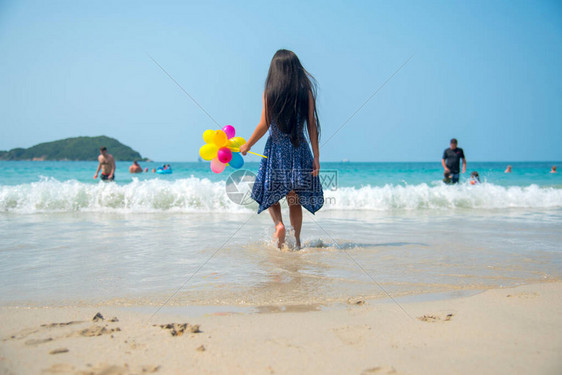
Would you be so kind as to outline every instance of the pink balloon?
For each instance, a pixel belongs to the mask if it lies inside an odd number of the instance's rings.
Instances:
[[[219,149],[217,155],[218,160],[223,163],[227,163],[231,161],[232,157],[232,151],[229,149],[225,147],[223,147]]]
[[[227,125],[221,129],[226,133],[228,139],[229,139],[235,136],[235,128],[231,125]]]
[[[221,173],[225,169],[226,165],[218,160],[218,158],[215,158],[211,160],[211,170],[215,173]]]

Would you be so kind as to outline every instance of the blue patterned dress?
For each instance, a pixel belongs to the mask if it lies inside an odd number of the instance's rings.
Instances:
[[[312,176],[313,158],[308,143],[302,133],[298,148],[291,143],[290,134],[282,133],[275,124],[271,124],[269,130],[269,136],[266,142],[264,153],[267,158],[262,159],[252,190],[252,197],[259,205],[258,214],[268,208],[286,196],[292,189],[298,194],[300,204],[306,209],[313,214],[323,206],[324,202],[323,191],[319,177]]]

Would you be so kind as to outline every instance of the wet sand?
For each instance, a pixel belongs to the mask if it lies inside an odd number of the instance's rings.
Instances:
[[[155,315],[121,307],[0,307],[0,373],[5,374],[246,374],[479,374],[511,374],[515,373],[562,374],[562,282],[550,282],[505,289],[494,289],[469,297],[422,302],[396,303],[351,298],[345,307],[319,310],[302,308],[263,308],[269,313],[247,313],[222,311],[209,314],[189,314],[189,306],[180,315],[164,310]],[[104,318],[93,319],[99,311]]]

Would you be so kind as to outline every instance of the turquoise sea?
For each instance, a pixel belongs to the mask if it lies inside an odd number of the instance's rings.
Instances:
[[[471,162],[459,185],[443,185],[441,163],[322,163],[326,205],[315,216],[305,213],[302,235],[305,247],[298,251],[278,251],[269,240],[274,229],[267,211],[257,216],[255,203],[239,204],[250,184],[232,184],[230,169],[216,176],[205,162],[172,163],[172,175],[149,173],[130,175],[127,162],[118,162],[115,184],[93,180],[97,162],[8,162],[0,162],[0,304],[117,303],[147,305],[234,305],[269,306],[342,302],[353,296],[380,298],[420,295],[425,296],[454,295],[491,288],[561,279],[562,268],[562,175],[548,173],[555,162]],[[246,177],[257,170],[258,162],[245,163]],[[471,171],[479,171],[481,184],[469,184]],[[140,163],[151,170],[162,163]],[[508,164],[512,165],[513,173],[503,173]],[[231,195],[233,185],[238,195]]]
[[[424,184],[433,185],[442,179],[442,168],[439,162],[383,162],[379,163],[367,162],[323,162],[322,169],[338,171],[339,177],[339,184],[343,187],[379,186],[404,184],[413,185]],[[528,186],[534,184],[541,187],[562,188],[562,179],[559,174],[549,174],[552,164],[562,166],[562,162],[553,162],[471,162],[464,177],[465,180],[469,179],[471,171],[478,171],[482,181],[501,186]],[[18,185],[40,181],[46,178],[53,178],[60,182],[75,181],[86,183],[95,183],[93,177],[98,162],[52,162],[0,161],[0,185]],[[136,179],[141,181],[159,178],[168,181],[174,181],[194,177],[201,179],[206,178],[213,182],[225,181],[227,175],[235,170],[228,168],[221,174],[215,174],[210,170],[208,162],[180,162],[172,163],[174,174],[165,176],[152,173],[130,174],[127,169],[131,163],[121,162],[117,164],[116,181],[119,185],[127,184]],[[243,168],[256,172],[260,162],[247,162]],[[142,163],[143,168],[149,168],[149,171],[163,165],[159,162]],[[504,173],[507,165],[512,165],[514,171],[508,174]]]

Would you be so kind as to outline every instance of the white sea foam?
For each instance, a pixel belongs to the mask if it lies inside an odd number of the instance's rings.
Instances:
[[[562,207],[562,189],[545,188],[534,185],[523,187],[515,186],[507,187],[486,183],[476,185],[463,184],[450,186],[441,184],[430,186],[426,184],[412,185],[388,185],[381,187],[366,186],[359,188],[341,188],[332,192],[328,192],[327,197],[332,197],[332,201],[326,206],[330,209],[357,210],[374,210],[381,211],[393,209],[403,209],[408,210],[431,209],[472,208],[486,209],[507,208],[553,208]]]
[[[114,183],[84,183],[73,180],[61,181],[51,178],[45,178],[37,182],[12,186],[0,186],[0,212],[18,212],[22,213],[90,211],[97,212],[151,212],[160,211],[183,212],[234,212],[254,210],[258,207],[255,203],[243,207],[231,201],[226,193],[224,182],[213,182],[203,178],[190,177],[173,181],[155,179],[142,181],[135,179],[130,184],[121,185]],[[486,183],[478,185],[432,186],[426,184],[412,185],[389,185],[383,186],[345,187],[325,192],[326,203],[323,210],[368,210],[383,211],[397,209],[405,210],[471,208],[485,209],[506,208],[555,208],[562,207],[562,189],[543,187],[532,185],[525,187],[507,187]]]
[[[103,182],[92,184],[71,180],[62,182],[52,178],[45,178],[38,182],[13,186],[0,186],[0,211],[20,212],[25,213],[59,211],[83,211],[104,212],[108,211],[123,212],[143,212],[166,211],[189,212],[211,212],[238,211],[247,209],[230,200],[226,194],[224,182],[213,182],[209,180],[193,177],[172,181],[156,179],[141,181],[134,179],[131,183],[124,185]]]

